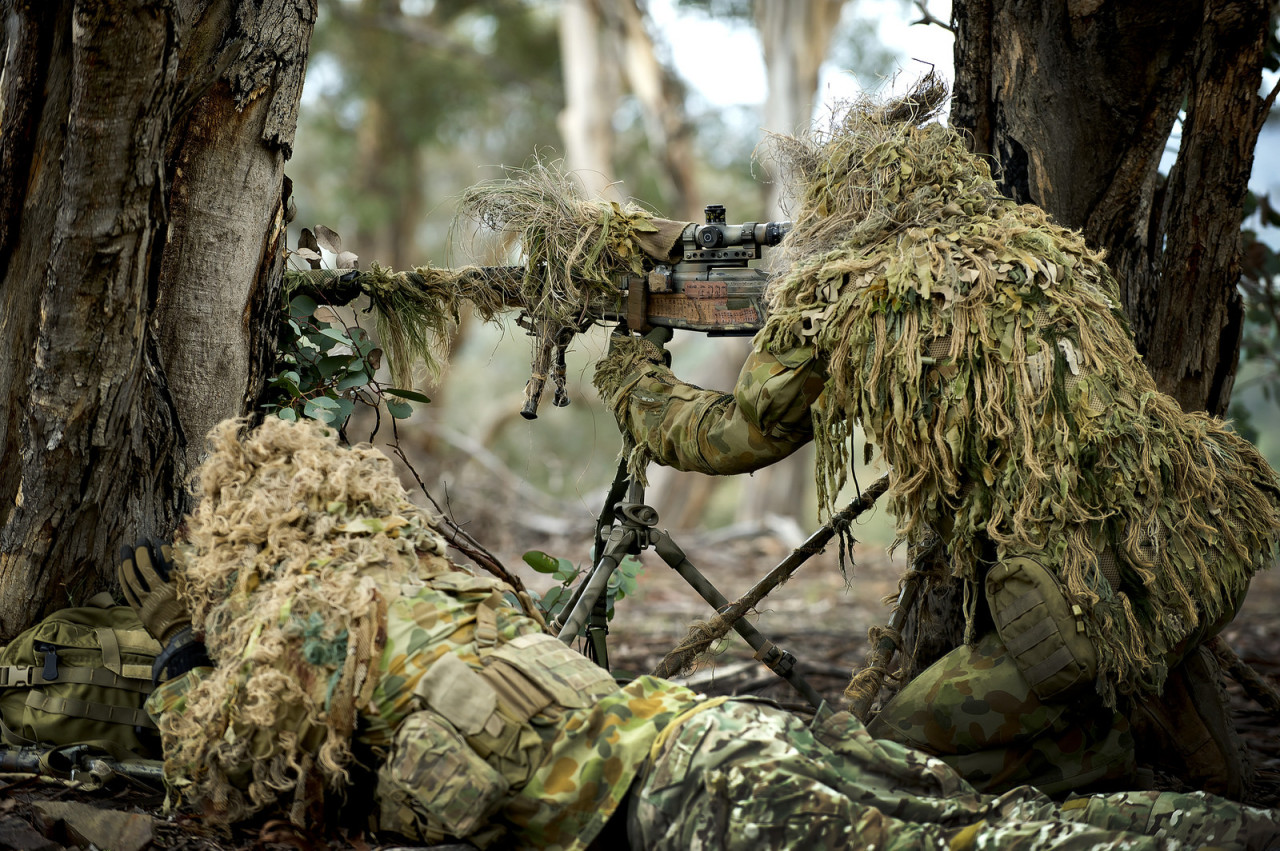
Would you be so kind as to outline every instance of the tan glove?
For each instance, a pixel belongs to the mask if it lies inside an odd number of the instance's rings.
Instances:
[[[191,617],[186,607],[178,599],[176,589],[171,580],[171,547],[156,540],[138,540],[132,548],[122,547],[118,577],[127,601],[149,632],[163,644],[167,643],[182,629],[191,626]]]
[[[616,413],[619,400],[646,376],[669,372],[670,355],[660,344],[670,339],[671,331],[662,327],[644,338],[617,334],[610,338],[610,347],[606,355],[597,362],[593,382],[603,402]]]

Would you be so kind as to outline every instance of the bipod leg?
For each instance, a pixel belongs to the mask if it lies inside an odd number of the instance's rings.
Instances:
[[[592,568],[560,615],[551,625],[553,631],[558,629],[557,637],[568,645],[579,635],[587,621],[592,610],[607,592],[609,580],[623,558],[628,554],[640,551],[637,542],[637,530],[620,524],[612,530],[603,554]]]
[[[606,584],[606,591],[597,598],[591,609],[586,628],[586,655],[606,670],[610,669],[607,645],[608,625],[608,609],[609,597]]]
[[[796,658],[789,652],[777,646],[742,617],[732,624],[734,630],[756,651],[755,658],[788,683],[808,702],[816,709],[822,705],[823,699],[796,668]],[[687,582],[704,600],[721,613],[731,604],[706,577],[701,574],[666,531],[653,533],[652,539],[655,550],[661,558]]]

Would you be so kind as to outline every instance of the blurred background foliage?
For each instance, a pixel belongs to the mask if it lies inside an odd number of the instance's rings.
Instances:
[[[288,165],[299,213],[294,228],[324,224],[340,232],[365,269],[372,260],[399,269],[430,261],[440,266],[504,259],[449,240],[455,199],[463,188],[526,161],[535,152],[564,157],[607,191],[635,199],[668,218],[692,218],[705,203],[725,204],[733,221],[762,220],[777,214],[766,163],[753,159],[766,128],[792,132],[828,108],[833,92],[856,78],[876,89],[897,72],[913,79],[927,69],[887,46],[880,39],[881,18],[948,17],[945,3],[920,4],[899,0],[807,0],[791,3],[731,0],[321,0],[293,161]],[[476,522],[489,538],[493,514],[514,539],[531,545],[530,536],[588,534],[613,471],[620,438],[611,417],[599,407],[588,380],[605,343],[603,332],[578,338],[569,359],[571,406],[544,409],[534,422],[517,416],[529,367],[529,343],[517,327],[483,327],[464,318],[447,373],[416,388],[433,399],[397,425],[400,444],[437,499],[461,523]],[[1244,226],[1248,261],[1244,287],[1251,308],[1233,414],[1277,463],[1280,444],[1269,432],[1280,419],[1279,264],[1275,251],[1280,215],[1261,191]],[[720,486],[693,474],[655,481],[649,495],[667,528],[763,526],[794,541],[817,523],[811,471],[803,460],[789,483],[739,477]],[[728,390],[745,351],[740,344],[681,333],[673,345],[676,373],[706,385]],[[870,543],[888,544],[892,522],[879,510],[854,533]],[[730,38],[756,45],[750,63],[725,48]],[[371,422],[353,422],[350,439],[366,438]],[[777,497],[744,505],[753,487]],[[1258,146],[1276,147],[1274,121]],[[597,136],[585,143],[579,130],[590,125]],[[863,485],[880,471],[858,470]]]

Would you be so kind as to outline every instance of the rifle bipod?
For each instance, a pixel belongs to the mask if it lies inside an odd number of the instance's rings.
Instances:
[[[644,503],[644,487],[626,475],[626,464],[622,461],[597,524],[595,550],[597,559],[551,627],[561,641],[571,643],[586,628],[587,648],[601,667],[609,668],[606,643],[607,627],[607,591],[610,578],[625,556],[636,555],[651,546],[663,561],[674,570],[717,612],[723,613],[732,605],[706,577],[701,574],[667,532],[656,528],[658,517],[657,511]],[[816,709],[824,701],[797,669],[795,656],[777,646],[743,618],[733,621],[733,628],[755,651],[755,658],[788,683]],[[626,501],[620,501],[625,491]]]

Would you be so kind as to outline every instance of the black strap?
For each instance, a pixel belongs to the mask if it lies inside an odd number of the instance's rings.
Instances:
[[[152,683],[158,685],[163,675],[167,672],[169,680],[197,667],[212,666],[204,643],[196,638],[191,626],[186,626],[177,632],[157,657],[152,668]]]

